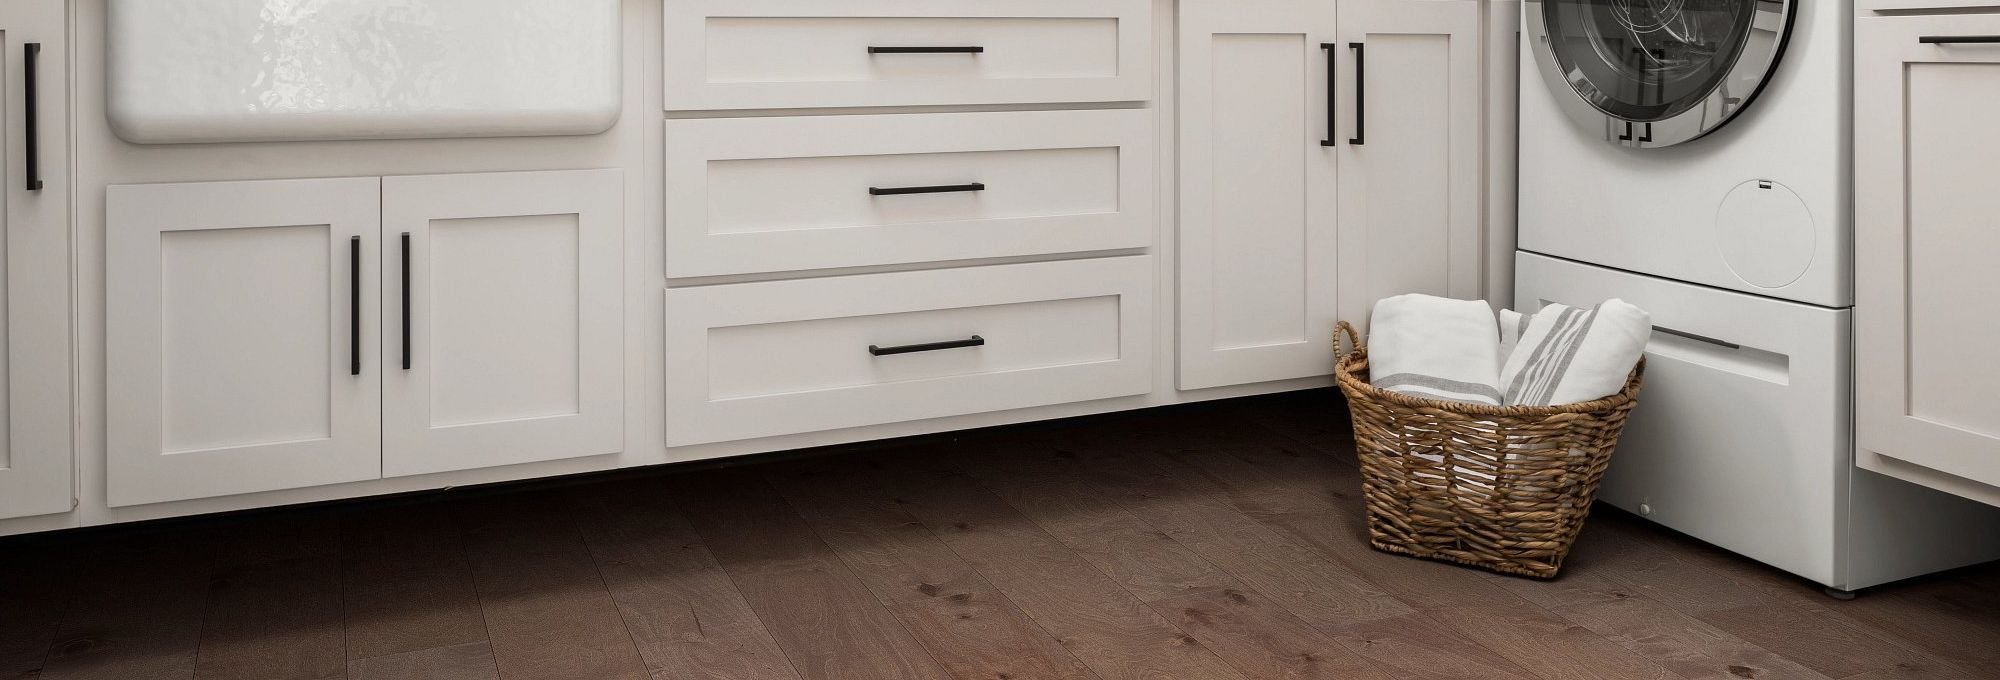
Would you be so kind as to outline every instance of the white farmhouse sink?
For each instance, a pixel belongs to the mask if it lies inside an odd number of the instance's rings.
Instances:
[[[620,111],[620,3],[616,0],[107,0],[108,117],[118,136],[135,143],[156,143],[591,134],[609,129]]]

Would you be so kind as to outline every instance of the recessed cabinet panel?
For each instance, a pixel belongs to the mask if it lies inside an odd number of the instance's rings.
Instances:
[[[7,102],[0,114],[5,140],[0,142],[0,240],[4,245],[4,260],[0,263],[0,388],[0,519],[70,511],[74,501],[72,419],[71,271],[66,92],[65,3],[40,1],[0,3],[0,101]],[[35,136],[28,137],[28,101],[34,101]]]
[[[1328,54],[1320,45],[1334,37],[1333,4],[1299,1],[1246,3],[1202,0],[1182,3],[1180,23],[1180,279],[1179,388],[1192,389],[1329,374],[1334,366],[1331,339],[1344,286],[1337,278],[1335,151],[1321,144],[1333,133],[1328,128]]]
[[[1155,229],[1152,111],[1122,110],[670,120],[666,124],[665,268],[672,278],[1146,247]]]
[[[1962,37],[2000,35],[2000,15],[1865,17],[1856,20],[1856,250],[1857,462],[1862,467],[2000,506],[2000,408],[1994,405],[1994,385],[2000,384],[2000,364],[1992,361],[1991,338],[2000,335],[2000,325],[1984,303],[2000,297],[2000,274],[1991,261],[2000,248],[2000,199],[1993,190],[1993,159],[2000,156],[2000,130],[1992,125],[1990,112],[2000,107],[2000,52],[1980,42],[1958,42]]]
[[[1144,255],[1126,257],[668,289],[666,297],[667,426],[669,444],[676,446],[817,431],[1141,394],[1151,389],[1153,259]]]
[[[665,106],[668,110],[747,109],[1110,101],[1137,101],[1151,98],[1151,0],[738,0],[693,0],[667,3],[665,10]]]
[[[1482,288],[1482,120],[1480,4],[1467,0],[1350,0],[1339,3],[1342,41],[1337,48],[1343,80],[1350,84],[1339,95],[1342,136],[1340,205],[1342,227],[1366,243],[1364,298],[1369,301],[1410,292],[1476,300]]]
[[[111,186],[107,198],[107,479],[110,505],[120,506],[355,481],[380,476],[377,251],[379,184],[375,178]]]
[[[623,173],[617,170],[570,171],[395,177],[384,178],[385,290],[384,380],[385,476],[397,476],[606,454],[623,450],[623,332],[622,297]]]

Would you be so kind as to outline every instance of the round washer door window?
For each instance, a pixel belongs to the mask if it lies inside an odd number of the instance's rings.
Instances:
[[[1750,103],[1777,63],[1791,16],[1791,0],[1529,0],[1529,25],[1545,78],[1572,116],[1589,125],[1603,125],[1611,140],[1644,147],[1661,146],[1691,140],[1717,128]]]

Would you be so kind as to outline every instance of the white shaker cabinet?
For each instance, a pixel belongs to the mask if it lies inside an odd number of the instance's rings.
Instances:
[[[1335,3],[1306,0],[1188,0],[1179,6],[1179,387],[1184,390],[1330,374],[1333,366],[1332,333],[1342,312],[1338,263],[1354,259],[1337,244],[1334,131],[1328,129],[1332,90],[1328,69],[1335,55]]]
[[[71,326],[70,319],[70,228],[64,3],[57,0],[12,0],[0,6],[0,99],[0,122],[4,122],[4,162],[0,164],[0,234],[4,238],[4,306],[0,306],[0,332],[4,332],[4,351],[0,357],[0,519],[65,512],[73,506]]]
[[[623,434],[623,172],[598,170],[391,177],[383,178],[384,289],[383,379],[384,475],[398,476],[605,454],[621,450]]]
[[[109,505],[121,506],[355,481],[379,477],[379,181],[375,178],[109,186],[108,190],[106,336],[107,479]]]
[[[2000,504],[2000,363],[1994,359],[1993,339],[2000,336],[2000,319],[1990,313],[2000,294],[2000,273],[1992,259],[2000,250],[2000,193],[1994,192],[1994,160],[2000,157],[2000,132],[1991,115],[2000,108],[2000,14],[1953,16],[1862,17],[1856,20],[1855,138],[1857,462],[1861,467],[1993,504]]]
[[[1340,125],[1339,222],[1344,238],[1366,253],[1361,296],[1368,302],[1407,292],[1476,300],[1482,296],[1484,148],[1480,3],[1472,0],[1340,0],[1339,9],[1342,90],[1338,93]],[[1361,306],[1350,312],[1359,323],[1368,310]]]

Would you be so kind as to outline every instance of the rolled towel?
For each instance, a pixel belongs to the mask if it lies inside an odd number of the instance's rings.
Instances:
[[[1372,313],[1369,346],[1371,383],[1377,388],[1419,397],[1500,406],[1502,396],[1499,386],[1498,328],[1491,306],[1481,301],[1465,301],[1413,294],[1387,298],[1377,303]]]
[[[1578,403],[1610,396],[1622,390],[1633,368],[1642,356],[1652,328],[1648,313],[1621,300],[1610,299],[1589,310],[1551,303],[1533,315],[1501,370],[1500,384],[1504,387],[1504,403],[1511,406],[1539,406]]]
[[[1532,315],[1525,315],[1510,309],[1504,309],[1499,312],[1499,326],[1500,338],[1499,355],[1502,365],[1511,356],[1514,349],[1517,345],[1521,335],[1526,329]]]

